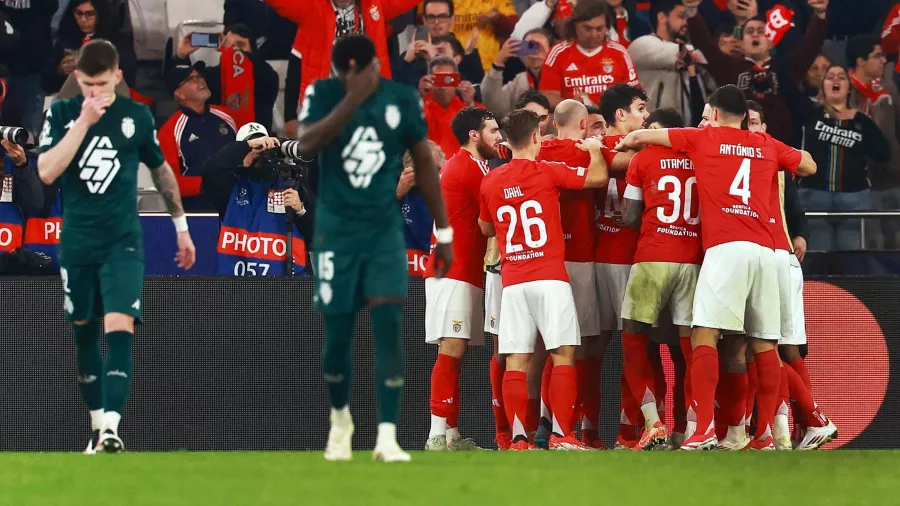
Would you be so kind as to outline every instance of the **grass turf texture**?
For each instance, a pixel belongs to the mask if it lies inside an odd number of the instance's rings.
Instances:
[[[325,505],[501,505],[552,504],[675,505],[835,505],[898,504],[896,491],[900,480],[900,451],[837,451],[798,453],[766,452],[642,453],[628,452],[414,453],[412,464],[387,464],[371,462],[371,452],[355,452],[353,462],[338,463],[324,462],[321,452],[298,452],[132,453],[90,456],[56,453],[0,453],[0,504],[18,505],[223,505],[259,505],[280,504]]]

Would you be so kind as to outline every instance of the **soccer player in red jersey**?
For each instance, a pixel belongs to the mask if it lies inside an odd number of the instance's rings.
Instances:
[[[602,137],[606,136],[608,127],[605,120],[602,115],[599,107],[593,106],[587,106],[588,110],[588,125],[585,138],[594,137]]]
[[[775,246],[781,307],[781,336],[779,348],[784,361],[782,365],[782,391],[786,390],[797,405],[795,423],[807,427],[805,435],[798,443],[796,450],[815,450],[836,437],[837,427],[821,413],[813,399],[809,387],[797,373],[797,369],[806,371],[799,349],[806,341],[805,323],[803,301],[803,278],[801,265],[788,232],[785,208],[788,192],[797,189],[789,187],[794,183],[781,171],[773,182],[770,223]],[[788,421],[788,405],[783,399],[777,408],[773,430],[776,450],[792,450]],[[748,130],[752,132],[765,132],[767,128],[762,107],[754,101],[748,101]]]
[[[553,432],[548,446],[556,450],[586,450],[591,449],[569,435],[575,423],[573,417],[577,394],[577,375],[574,364],[575,347],[581,343],[574,301],[565,266],[565,246],[559,207],[559,188],[578,189],[603,185],[608,179],[600,149],[603,143],[593,138],[579,145],[591,153],[591,166],[573,168],[564,164],[535,161],[541,148],[537,115],[530,111],[519,110],[511,113],[503,123],[514,158],[507,164],[492,171],[482,183],[479,224],[485,236],[497,236],[503,263],[501,274],[504,286],[501,303],[500,353],[507,355],[503,389],[504,403],[513,433],[512,450],[524,450],[530,447],[523,424],[527,409],[526,371],[539,333],[554,362],[551,384],[553,408]]]
[[[592,0],[578,3],[567,21],[567,29],[570,39],[559,43],[550,50],[543,68],[539,88],[547,97],[554,108],[561,100],[572,98],[580,101],[587,105],[599,105],[603,94],[612,86],[623,83],[639,86],[637,70],[625,47],[611,40],[608,29],[615,26],[615,17],[609,6],[603,1]]]
[[[623,328],[622,341],[625,374],[629,390],[622,395],[632,395],[639,404],[644,418],[644,428],[635,450],[650,450],[665,447],[669,433],[658,414],[658,400],[654,392],[654,372],[647,350],[652,325],[657,324],[663,311],[668,309],[682,339],[690,340],[694,293],[703,255],[700,237],[700,216],[697,195],[697,180],[690,158],[667,147],[651,146],[639,152],[632,158],[626,177],[624,225],[640,229],[640,237],[626,288],[622,311]],[[650,114],[647,122],[650,129],[684,127],[684,121],[675,109],[660,109]]]
[[[750,338],[758,373],[758,427],[748,448],[774,450],[771,428],[777,406],[780,377],[780,364],[776,348],[780,333],[780,309],[773,239],[769,222],[772,182],[781,167],[802,177],[815,173],[816,165],[809,154],[786,146],[764,133],[753,133],[740,129],[747,112],[746,98],[737,86],[728,85],[720,88],[710,97],[711,115],[708,128],[643,130],[629,134],[620,143],[620,148],[635,148],[645,145],[663,145],[688,154],[693,162],[698,185],[701,214],[703,218],[702,237],[705,255],[699,276],[693,304],[692,357],[691,375],[693,404],[697,417],[697,432],[685,441],[682,450],[714,449],[717,445],[713,417],[714,399],[719,369],[717,344],[722,331],[743,332]]]
[[[486,248],[486,240],[478,226],[479,188],[489,169],[487,160],[496,156],[496,146],[502,139],[497,122],[488,110],[476,108],[465,108],[454,117],[451,127],[462,147],[441,169],[441,187],[451,225],[454,230],[454,253],[458,256],[452,267],[442,279],[435,278],[433,261],[429,259],[425,275],[426,302],[425,329],[427,343],[439,344],[439,353],[431,375],[431,428],[425,450],[469,450],[477,448],[472,440],[461,438],[458,427],[459,401],[459,374],[461,362],[469,345],[482,345],[484,340],[482,303],[483,259]],[[432,249],[439,238],[432,237]]]

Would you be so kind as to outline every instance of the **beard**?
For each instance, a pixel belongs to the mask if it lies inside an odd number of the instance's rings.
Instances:
[[[486,160],[492,159],[498,156],[497,151],[496,145],[491,145],[486,142],[481,138],[476,145],[476,149],[481,157]]]

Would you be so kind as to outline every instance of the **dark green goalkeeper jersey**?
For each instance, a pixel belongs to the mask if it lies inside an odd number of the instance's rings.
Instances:
[[[60,261],[68,265],[102,264],[110,260],[125,258],[144,259],[142,232],[137,209],[137,184],[139,163],[143,163],[153,170],[165,163],[157,138],[154,120],[146,105],[118,96],[97,123],[90,128],[73,160],[61,177],[61,191],[64,202],[63,222],[60,240]],[[40,148],[42,153],[56,146],[80,115],[83,97],[54,102],[47,114],[40,138]]]
[[[404,151],[427,136],[427,128],[420,98],[413,88],[383,78],[377,89],[354,113],[339,135],[317,155],[320,170],[315,230],[316,238],[313,248],[327,247],[333,250],[376,248],[403,243],[403,219],[396,197],[396,192]],[[318,80],[308,87],[299,117],[300,123],[314,123],[327,116],[345,96],[345,88],[339,79]]]

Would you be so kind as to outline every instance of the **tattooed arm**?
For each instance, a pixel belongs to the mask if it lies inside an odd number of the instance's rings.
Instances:
[[[151,176],[155,187],[164,200],[167,212],[169,212],[173,218],[183,216],[184,212],[179,188],[174,173],[168,163],[164,163],[159,167],[151,171]]]

